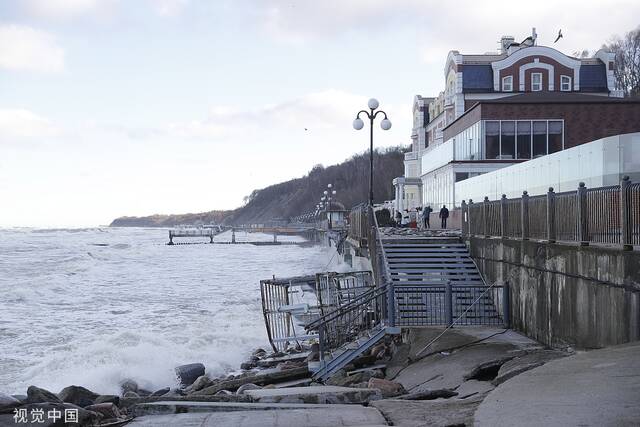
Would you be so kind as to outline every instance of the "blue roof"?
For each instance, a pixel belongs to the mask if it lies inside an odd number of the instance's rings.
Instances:
[[[608,88],[607,83],[606,68],[604,64],[600,64],[596,65],[581,65],[580,70],[580,91],[606,91]]]
[[[491,65],[464,65],[462,70],[463,72],[463,92],[472,92],[476,91],[483,92],[489,92],[493,91],[493,70]]]

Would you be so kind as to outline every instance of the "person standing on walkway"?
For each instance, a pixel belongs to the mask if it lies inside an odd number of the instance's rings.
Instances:
[[[447,227],[447,219],[449,216],[449,211],[444,204],[442,208],[440,211],[439,216],[441,219],[441,228],[446,229]]]
[[[430,215],[433,210],[429,205],[425,207],[424,206],[422,213],[423,224],[425,229],[430,229]]]
[[[395,216],[396,225],[397,227],[401,227],[402,219],[402,214],[400,210],[397,210]]]

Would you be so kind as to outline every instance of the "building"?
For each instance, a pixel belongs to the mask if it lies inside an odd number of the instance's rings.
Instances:
[[[614,72],[614,54],[600,49],[592,58],[573,58],[554,49],[536,44],[535,30],[522,43],[516,43],[513,37],[502,37],[500,52],[477,55],[464,55],[452,50],[448,55],[444,71],[445,89],[437,98],[415,97],[413,106],[414,125],[412,135],[412,150],[405,155],[405,175],[395,179],[397,210],[424,205],[456,207],[455,183],[466,179],[608,136],[640,131],[640,105],[636,101],[620,98],[623,94],[615,89]]]

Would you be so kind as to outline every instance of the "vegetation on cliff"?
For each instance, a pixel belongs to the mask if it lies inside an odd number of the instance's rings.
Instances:
[[[122,217],[112,221],[111,226],[171,227],[180,224],[199,224],[218,223],[233,224],[258,223],[276,219],[286,219],[313,212],[329,182],[337,192],[335,199],[341,203],[348,209],[368,200],[369,176],[369,156],[367,152],[355,155],[340,164],[325,167],[317,164],[306,176],[255,190],[245,198],[243,206],[231,211],[213,211],[201,213],[178,215],[155,215],[147,217]],[[393,147],[374,151],[374,202],[394,199],[393,178],[404,175],[404,147]]]

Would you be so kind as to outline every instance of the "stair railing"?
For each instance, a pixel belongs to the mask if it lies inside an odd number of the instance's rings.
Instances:
[[[382,241],[381,234],[373,206],[369,206],[369,223],[371,224],[369,238],[369,245],[370,257],[374,274],[375,285],[379,288],[386,288],[387,294],[387,325],[391,327],[395,327],[395,302],[394,287],[385,250]]]

